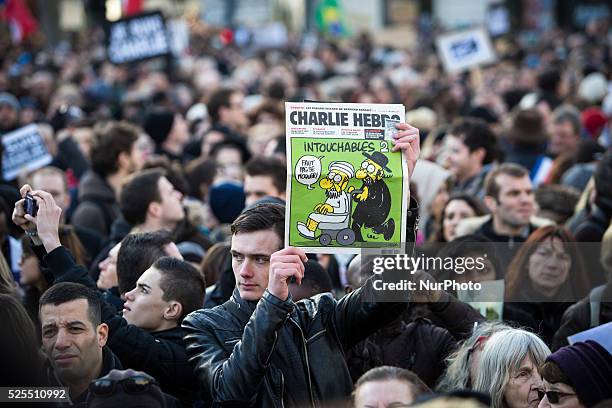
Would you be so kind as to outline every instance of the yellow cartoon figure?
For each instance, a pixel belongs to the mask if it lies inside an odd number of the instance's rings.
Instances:
[[[310,214],[306,223],[298,222],[297,227],[298,231],[303,237],[314,240],[316,238],[315,231],[319,228],[322,232],[318,240],[324,245],[328,245],[332,239],[336,239],[341,245],[347,245],[354,242],[354,235],[350,227],[351,200],[350,193],[353,189],[353,187],[348,188],[349,180],[354,176],[355,172],[351,163],[340,161],[335,161],[329,164],[329,172],[326,178],[321,179],[318,185],[325,190],[326,199],[325,202],[317,204],[314,208],[314,212]]]

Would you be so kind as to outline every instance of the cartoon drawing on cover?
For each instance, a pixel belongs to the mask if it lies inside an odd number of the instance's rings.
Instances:
[[[311,240],[319,238],[319,242],[323,245],[329,245],[333,239],[342,245],[351,245],[356,239],[350,227],[351,203],[350,194],[354,187],[348,187],[349,181],[356,174],[352,164],[344,161],[332,161],[329,166],[327,177],[321,179],[319,185],[325,192],[326,200],[322,203],[317,204],[305,223],[297,222],[297,228],[300,235]],[[319,235],[315,234],[317,230],[321,231]]]
[[[361,193],[355,195],[353,199],[357,202],[355,209],[352,216],[352,230],[355,235],[355,241],[364,242],[361,227],[371,228],[375,234],[383,234],[384,239],[388,241],[392,237],[395,230],[395,221],[391,218],[387,219],[391,208],[391,195],[384,178],[390,177],[390,170],[387,166],[389,159],[382,152],[376,151],[371,155],[365,152],[361,153],[367,158],[361,163],[361,167],[357,170],[355,178],[362,181]]]

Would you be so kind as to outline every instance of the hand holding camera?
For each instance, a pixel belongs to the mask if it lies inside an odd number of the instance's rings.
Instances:
[[[62,210],[55,202],[51,194],[44,191],[33,191],[30,186],[26,184],[19,191],[24,198],[16,202],[12,217],[14,223],[22,228],[31,238],[35,245],[44,245],[47,252],[49,252],[61,245],[58,232],[59,224]]]

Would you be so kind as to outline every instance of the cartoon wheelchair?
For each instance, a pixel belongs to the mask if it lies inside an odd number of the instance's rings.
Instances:
[[[355,241],[355,234],[350,225],[351,221],[353,200],[350,200],[351,206],[350,211],[344,216],[342,220],[326,221],[321,221],[318,226],[321,232],[320,236],[318,238],[320,244],[324,246],[330,245],[334,239],[339,245],[346,246],[353,244]],[[361,193],[363,190],[354,190],[350,192],[351,196]]]

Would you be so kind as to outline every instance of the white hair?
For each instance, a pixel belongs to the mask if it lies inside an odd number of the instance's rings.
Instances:
[[[493,334],[485,344],[479,359],[477,371],[473,384],[473,390],[488,393],[491,397],[493,408],[502,408],[505,389],[513,373],[519,369],[524,358],[528,355],[536,368],[543,364],[546,358],[551,352],[547,345],[536,334],[520,329],[510,329]]]
[[[446,359],[447,368],[439,380],[436,390],[440,392],[448,392],[460,389],[469,389],[471,384],[470,377],[470,358],[474,347],[481,337],[490,337],[495,333],[504,330],[508,330],[512,328],[503,322],[482,322],[476,326],[473,332],[462,344],[459,348]]]

